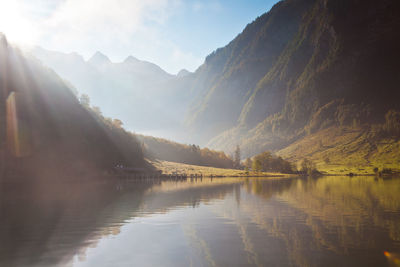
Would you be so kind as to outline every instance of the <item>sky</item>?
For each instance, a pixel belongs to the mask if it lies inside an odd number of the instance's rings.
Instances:
[[[97,51],[104,53],[114,62],[120,62],[130,55],[145,60],[155,63],[170,73],[176,73],[183,68],[193,71],[202,64],[206,56],[216,49],[226,45],[238,34],[243,30],[246,25],[270,9],[277,0],[127,0],[0,0],[0,32],[5,33],[9,41],[22,45],[38,45],[44,48],[68,53],[77,52],[87,60]]]

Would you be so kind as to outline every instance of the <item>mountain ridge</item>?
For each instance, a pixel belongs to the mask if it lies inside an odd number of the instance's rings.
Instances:
[[[278,3],[267,13],[259,17],[245,28],[243,32],[226,46],[213,52],[195,74],[201,78],[205,69],[217,70],[205,79],[210,83],[198,85],[204,92],[196,107],[188,113],[187,126],[195,131],[208,131],[206,138],[198,138],[213,148],[231,152],[237,144],[242,145],[244,154],[250,156],[268,149],[276,151],[309,134],[333,125],[358,124],[383,122],[385,113],[392,109],[400,109],[396,100],[400,96],[396,86],[399,82],[400,73],[396,67],[396,60],[399,56],[399,4],[395,1],[348,1],[286,0]],[[255,53],[258,60],[253,60],[250,51],[258,47]],[[246,78],[255,80],[246,83]]]
[[[179,124],[175,114],[170,114],[169,109],[165,109],[162,102],[166,99],[173,98],[173,94],[167,92],[175,89],[165,89],[165,87],[174,87],[171,81],[179,77],[168,73],[155,64],[146,61],[136,60],[132,56],[128,56],[124,61],[112,63],[107,60],[106,64],[91,64],[75,54],[69,54],[47,50],[42,48],[36,47],[27,53],[37,58],[53,70],[76,88],[78,93],[90,95],[91,105],[99,107],[106,117],[118,118],[123,121],[127,129],[147,132],[169,127],[169,125],[174,125]],[[147,122],[156,122],[151,124]],[[157,95],[163,96],[158,98]]]
[[[102,99],[112,96],[119,104],[118,109],[125,124],[147,127],[150,123],[170,130],[172,135],[165,137],[177,140],[179,134],[185,142],[207,145],[214,149],[232,152],[236,145],[240,145],[243,156],[251,156],[267,150],[279,151],[301,139],[330,127],[354,127],[383,123],[387,112],[400,109],[397,99],[400,95],[396,85],[400,83],[400,74],[397,67],[400,43],[400,4],[393,0],[374,1],[346,0],[285,0],[277,3],[270,10],[247,25],[231,42],[208,55],[203,63],[195,72],[166,76],[158,76],[147,70],[145,76],[132,76],[129,68],[115,69],[108,68],[98,79],[95,72],[89,81],[69,75],[66,80],[78,81],[78,88],[91,88],[91,93]],[[104,114],[112,114],[115,106],[104,102]],[[145,77],[151,82],[138,87],[137,80]],[[128,57],[125,61],[133,63],[140,60]],[[100,102],[93,98],[95,105]],[[136,116],[139,112],[145,115]]]
[[[86,61],[87,63],[95,65],[95,66],[98,65],[110,64],[111,62],[111,61],[107,56],[102,53],[98,51],[96,51],[94,55]]]

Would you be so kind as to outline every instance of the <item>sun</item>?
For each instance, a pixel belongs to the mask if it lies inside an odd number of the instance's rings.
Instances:
[[[20,44],[33,44],[37,36],[37,32],[32,21],[29,21],[27,14],[24,13],[24,9],[22,5],[17,1],[4,0],[0,0],[0,32],[4,33],[9,41],[14,42]]]

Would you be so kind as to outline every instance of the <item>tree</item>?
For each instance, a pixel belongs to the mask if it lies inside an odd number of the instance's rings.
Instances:
[[[254,161],[253,159],[252,169],[257,172],[261,171],[262,167],[261,161],[259,159],[255,159]]]
[[[266,151],[262,153],[255,156],[254,159],[259,161],[261,165],[261,169],[264,171],[269,171],[274,169],[273,163],[274,159],[272,155],[269,151]]]
[[[198,153],[200,150],[200,148],[197,144],[197,147],[194,143],[192,146],[191,144],[191,148],[193,152]]]
[[[385,118],[384,130],[389,134],[395,136],[396,136],[400,135],[400,113],[399,111],[391,110],[386,113]]]
[[[118,128],[122,128],[123,122],[121,120],[117,119],[113,119],[112,123],[113,123],[114,126]]]
[[[240,148],[238,144],[237,146],[234,153],[234,167],[238,169],[238,167],[239,169],[241,164],[240,163],[241,154],[240,156]]]
[[[258,170],[267,171],[273,171],[287,173],[292,173],[296,169],[295,168],[290,161],[285,160],[281,157],[277,157],[272,155],[270,151],[266,151],[264,152],[259,154],[255,156],[254,156],[253,160],[247,158],[244,165],[249,167],[252,166],[254,171],[257,171],[253,168],[258,165],[260,165]]]
[[[80,102],[82,106],[86,107],[84,108],[89,108],[90,106],[90,97],[86,94],[82,94],[79,99]]]
[[[311,175],[315,173],[317,171],[316,168],[315,163],[310,160],[311,159],[305,158],[301,163],[301,172],[305,174]]]
[[[100,108],[98,106],[94,106],[93,105],[92,110],[97,116],[102,117],[102,113]]]
[[[252,162],[251,158],[247,158],[244,163],[244,164],[248,169],[252,168]]]

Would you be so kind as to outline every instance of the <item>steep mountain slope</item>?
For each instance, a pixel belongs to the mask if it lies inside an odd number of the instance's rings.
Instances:
[[[330,127],[309,135],[276,152],[279,155],[293,162],[298,162],[305,158],[311,159],[315,163],[318,170],[333,174],[346,174],[350,173],[365,174],[373,174],[376,167],[381,172],[384,168],[393,170],[400,171],[400,139],[387,136],[383,138],[377,138],[373,136],[376,134],[375,130],[368,130],[358,127]]]
[[[332,126],[358,125],[376,123],[384,120],[385,113],[391,109],[400,110],[399,96],[400,70],[397,66],[400,55],[400,2],[392,0],[375,1],[343,0],[287,0],[278,3],[267,13],[258,18],[252,23],[226,47],[217,50],[207,58],[205,64],[198,69],[193,88],[201,93],[196,101],[197,105],[188,115],[187,124],[195,133],[199,133],[198,140],[205,142],[213,138],[208,143],[211,147],[228,151],[233,149],[236,144],[240,144],[245,156],[252,155],[267,149],[280,149],[307,135]]]
[[[225,47],[218,49],[206,58],[205,62],[196,73],[199,78],[193,90],[204,91],[198,100],[198,105],[189,114],[187,121],[188,125],[201,132],[201,139],[205,141],[219,133],[236,125],[243,108],[257,84],[273,66],[289,41],[293,38],[298,30],[303,14],[311,5],[311,1],[291,1],[290,3],[281,2],[274,6],[271,11],[258,18],[246,27],[243,32]],[[270,108],[272,113],[280,109],[278,104]]]
[[[4,36],[0,34],[0,152],[1,156],[0,163],[1,177],[19,176],[26,177],[42,177],[55,179],[63,175],[76,175],[92,172],[96,173],[109,170],[117,164],[122,164],[143,168],[147,167],[139,144],[134,137],[118,127],[113,127],[96,118],[91,112],[82,106],[66,84],[52,71],[44,67],[37,60],[24,57],[17,48],[10,46]]]

